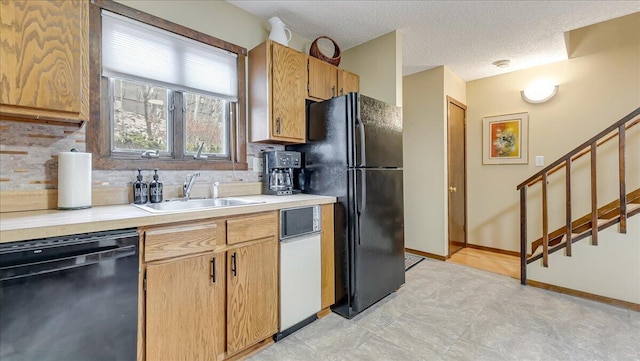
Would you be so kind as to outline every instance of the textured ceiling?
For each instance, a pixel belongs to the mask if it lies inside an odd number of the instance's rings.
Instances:
[[[330,36],[344,50],[348,49],[395,30],[399,30],[403,35],[403,74],[406,75],[443,65],[468,81],[567,59],[563,32],[640,11],[640,0],[628,1],[393,1],[311,1],[227,0],[233,4],[266,20],[276,15],[296,34],[312,40],[322,35]],[[512,64],[507,68],[498,68],[491,63],[502,59],[509,59]]]

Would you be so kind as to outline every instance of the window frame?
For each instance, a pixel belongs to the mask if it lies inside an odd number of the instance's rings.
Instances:
[[[246,153],[247,142],[246,131],[246,59],[247,53],[246,49],[166,20],[109,0],[92,0],[89,7],[89,33],[90,45],[89,52],[90,60],[89,64],[90,90],[89,98],[90,108],[90,119],[87,125],[87,151],[93,154],[93,169],[110,170],[127,170],[160,168],[166,170],[247,170]],[[230,159],[213,158],[204,160],[197,160],[186,154],[184,127],[171,125],[172,129],[173,145],[171,158],[163,158],[121,157],[122,153],[111,154],[111,128],[110,79],[101,76],[101,56],[102,28],[101,13],[102,9],[178,34],[197,41],[223,49],[237,54],[238,102],[229,104],[230,118],[228,133]],[[183,93],[174,91],[173,102],[178,98],[182,101]],[[183,117],[182,112],[174,112],[174,116]],[[181,118],[180,124],[185,124]]]

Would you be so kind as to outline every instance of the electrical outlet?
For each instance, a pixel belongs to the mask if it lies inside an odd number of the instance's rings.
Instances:
[[[253,172],[260,173],[262,172],[263,164],[263,159],[260,157],[254,157],[252,161],[252,168]]]

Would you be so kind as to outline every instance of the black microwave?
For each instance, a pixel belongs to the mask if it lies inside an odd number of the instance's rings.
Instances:
[[[320,206],[318,205],[284,209],[280,210],[280,239],[285,239],[311,233],[318,232],[320,231],[321,218],[320,215]]]

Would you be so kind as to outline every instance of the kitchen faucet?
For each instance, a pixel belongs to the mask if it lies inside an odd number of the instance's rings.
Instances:
[[[198,160],[199,159],[206,159],[209,157],[206,155],[202,155],[203,148],[204,148],[205,143],[203,140],[200,145],[195,156],[194,155],[194,159]]]
[[[199,171],[188,176],[187,177],[185,182],[183,186],[183,194],[184,200],[189,200],[190,196],[191,190],[195,182],[196,177],[200,176],[200,175]]]

